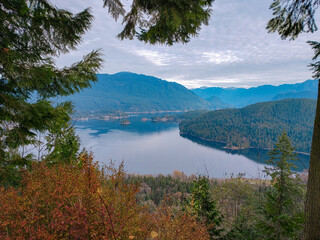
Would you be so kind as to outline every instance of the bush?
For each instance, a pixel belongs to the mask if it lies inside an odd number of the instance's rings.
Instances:
[[[62,164],[49,167],[43,163],[34,163],[32,171],[25,172],[21,188],[0,188],[0,239],[151,239],[209,239],[204,226],[197,222],[195,218],[185,212],[174,214],[169,206],[162,206],[153,213],[139,205],[136,199],[136,195],[139,190],[139,185],[128,184],[124,181],[125,175],[122,164],[118,169],[111,165],[99,170],[97,163],[93,162],[92,157],[86,154],[82,154],[79,159],[79,166]]]

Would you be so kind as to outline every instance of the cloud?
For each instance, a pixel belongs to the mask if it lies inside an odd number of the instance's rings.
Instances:
[[[57,61],[60,66],[69,65],[95,48],[103,48],[105,63],[101,73],[115,73],[119,71],[128,71],[155,76],[166,80],[175,81],[188,87],[211,86],[235,87],[240,86],[257,86],[263,84],[275,84],[301,82],[311,77],[311,73],[307,66],[311,61],[314,53],[306,41],[320,39],[320,33],[308,34],[302,34],[296,41],[281,40],[277,33],[269,34],[266,29],[266,25],[272,14],[269,8],[270,1],[244,0],[215,1],[209,26],[203,26],[198,38],[194,38],[187,44],[177,44],[173,46],[150,45],[134,40],[127,40],[121,41],[115,37],[122,29],[121,21],[116,22],[107,14],[107,10],[102,8],[102,0],[85,0],[81,1],[73,0],[51,0],[58,8],[66,8],[74,12],[78,12],[91,5],[95,18],[91,30],[87,32],[77,50],[61,56]]]
[[[235,53],[229,50],[228,50],[224,52],[220,51],[212,52],[205,52],[201,53],[201,55],[204,59],[205,60],[200,62],[202,63],[206,61],[210,63],[220,64],[227,63],[240,62],[244,60],[235,55]]]
[[[169,65],[170,62],[173,58],[170,54],[158,52],[159,51],[145,50],[136,50],[132,52],[139,56],[141,56],[153,64],[157,66],[164,66]]]

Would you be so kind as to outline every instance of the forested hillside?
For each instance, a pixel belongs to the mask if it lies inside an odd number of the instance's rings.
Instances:
[[[278,86],[265,85],[251,88],[247,89],[243,88],[218,88],[220,87],[201,88],[193,89],[192,91],[204,99],[208,100],[214,98],[219,99],[220,102],[224,103],[223,107],[233,106],[236,107],[243,107],[254,103],[278,100],[289,98],[305,98],[316,99],[317,95],[317,80],[308,80],[302,83],[290,84],[285,84]]]
[[[182,111],[209,108],[209,103],[202,99],[186,88],[179,84],[173,82],[169,82],[150,76],[141,75],[128,72],[121,72],[113,75],[105,74],[97,74],[98,81],[92,85],[92,88],[86,89],[81,92],[69,97],[63,100],[69,100],[74,103],[76,111],[81,112],[100,112],[121,111],[125,112],[166,111]]]
[[[227,109],[208,112],[192,120],[181,122],[179,126],[181,133],[210,140],[224,142],[227,147],[248,148],[248,147],[265,148],[271,148],[276,140],[283,130],[286,130],[291,140],[297,151],[310,152],[311,143],[313,128],[313,123],[315,115],[316,101],[309,99],[287,99],[278,101],[261,103],[254,104],[240,109]]]

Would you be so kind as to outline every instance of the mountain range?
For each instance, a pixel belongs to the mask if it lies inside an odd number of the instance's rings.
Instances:
[[[317,80],[308,80],[302,83],[292,84],[287,84],[276,86],[266,85],[247,89],[243,88],[220,88],[216,87],[204,88],[199,88],[190,90],[183,86],[174,82],[170,82],[151,76],[142,75],[129,72],[121,72],[114,74],[97,74],[98,81],[91,85],[93,86],[71,96],[62,98],[57,102],[68,100],[73,102],[77,113],[91,113],[103,114],[115,112],[149,112],[172,111],[184,111],[205,109],[212,110],[227,108],[237,108],[249,105],[254,103],[285,99],[288,98],[308,98],[315,99],[317,96]]]
[[[267,85],[263,85],[258,87],[247,88],[226,88],[214,87],[200,88],[192,89],[192,91],[200,97],[211,102],[214,98],[218,103],[219,101],[220,108],[231,107],[235,107],[237,108],[260,102],[264,102],[268,101],[285,99],[290,98],[306,98],[315,99],[317,98],[318,82],[317,80],[308,80],[302,83],[290,84],[285,84],[278,86]]]
[[[72,101],[77,112],[110,112],[114,111],[131,112],[173,111],[183,111],[210,108],[210,104],[206,101],[199,97],[194,93],[178,83],[165,81],[155,77],[127,72],[121,72],[114,74],[97,74],[98,81],[92,84],[92,87],[85,89],[79,93],[62,99]]]

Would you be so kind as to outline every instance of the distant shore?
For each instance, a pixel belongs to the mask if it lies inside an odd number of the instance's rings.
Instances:
[[[270,148],[259,148],[250,146],[248,147],[241,147],[233,146],[231,147],[225,146],[222,148],[232,150],[236,150],[253,149],[260,149],[269,151],[273,149]],[[211,142],[213,142],[227,144],[227,142],[221,141],[217,141],[212,139],[208,139],[192,135],[193,134],[182,133],[184,132],[179,132],[180,135],[190,136],[196,138],[206,141]],[[301,152],[297,151],[295,151],[295,153],[300,154],[306,155],[310,156],[310,153]]]
[[[177,110],[173,111],[155,111],[135,112],[124,112],[105,114],[100,114],[96,113],[88,114],[84,114],[83,116],[77,117],[72,117],[72,120],[77,121],[87,121],[93,119],[109,121],[110,120],[116,120],[121,119],[128,118],[132,115],[145,114],[154,114],[173,113],[183,113],[188,111],[186,110],[182,111],[180,110]]]

